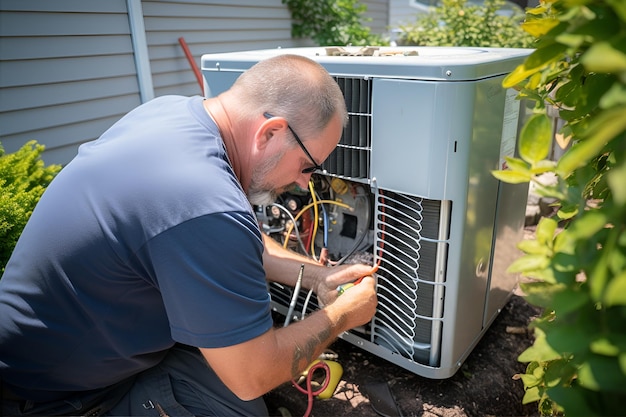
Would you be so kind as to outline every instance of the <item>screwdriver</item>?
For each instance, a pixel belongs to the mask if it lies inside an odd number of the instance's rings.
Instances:
[[[339,295],[343,294],[345,291],[354,286],[359,284],[365,276],[373,276],[373,274],[377,272],[378,268],[378,264],[376,264],[367,274],[359,278],[353,282],[344,284],[337,287],[337,291],[339,292]]]

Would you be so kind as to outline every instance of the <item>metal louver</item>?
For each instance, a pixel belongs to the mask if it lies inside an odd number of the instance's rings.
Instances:
[[[323,168],[330,174],[355,180],[369,181],[370,173],[371,133],[371,122],[372,118],[371,105],[372,80],[367,77],[342,77],[336,76],[335,78],[344,95],[349,118],[348,123],[344,129],[342,137],[338,145],[324,163]]]
[[[377,289],[379,300],[379,305],[372,324],[372,340],[409,359],[434,366],[438,364],[446,262],[450,207],[449,203],[394,193],[380,191],[376,200],[376,255],[380,260]]]

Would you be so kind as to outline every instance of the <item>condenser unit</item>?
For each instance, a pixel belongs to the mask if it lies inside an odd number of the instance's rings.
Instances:
[[[206,96],[214,96],[229,88],[240,74],[258,61],[279,54],[300,54],[317,61],[334,77],[344,93],[350,119],[339,144],[323,165],[327,182],[340,181],[359,191],[336,197],[353,206],[351,210],[335,208],[329,213],[334,219],[333,227],[328,226],[328,246],[340,256],[354,244],[369,247],[374,261],[380,265],[376,275],[379,304],[373,320],[364,327],[342,334],[343,339],[416,374],[431,378],[448,378],[457,371],[508,300],[518,278],[505,270],[518,255],[516,245],[522,238],[528,186],[500,183],[489,171],[505,167],[504,157],[514,155],[523,109],[515,91],[501,88],[502,79],[526,58],[530,51],[523,49],[412,47],[360,49],[354,48],[310,48],[306,47],[203,55],[202,64]],[[290,302],[292,289],[275,285],[269,288],[275,308],[284,314]],[[303,293],[296,309],[316,309],[316,302],[304,299]]]

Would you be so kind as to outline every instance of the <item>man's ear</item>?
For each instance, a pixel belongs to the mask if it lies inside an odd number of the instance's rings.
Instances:
[[[285,119],[280,117],[272,117],[265,120],[259,127],[255,135],[255,140],[257,149],[262,150],[270,145],[278,145],[274,139],[278,136],[279,137],[287,128],[287,123]]]

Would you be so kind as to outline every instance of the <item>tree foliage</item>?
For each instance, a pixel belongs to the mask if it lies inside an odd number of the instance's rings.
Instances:
[[[23,229],[35,206],[48,185],[61,168],[59,165],[53,165],[45,166],[40,156],[44,149],[43,145],[38,144],[34,141],[29,141],[15,153],[5,154],[4,150],[0,143],[0,272],[4,272],[4,268]]]
[[[499,12],[504,4],[504,0],[486,0],[481,4],[472,4],[464,0],[443,0],[440,6],[432,8],[430,13],[419,15],[414,23],[400,26],[402,32],[398,42],[404,45],[433,46],[499,47],[507,47],[528,48],[532,46],[533,38],[520,27],[524,16],[522,12],[506,15]]]
[[[291,13],[293,21],[292,26],[292,37],[297,38],[304,38],[309,37],[320,46],[341,46],[350,45],[361,46],[386,44],[380,35],[371,33],[371,29],[362,23],[369,20],[361,15],[368,9],[366,5],[361,3],[357,0],[319,0],[315,1],[299,0],[282,0],[282,3],[287,5]]]
[[[538,192],[559,202],[555,218],[542,218],[537,226],[536,239],[519,243],[524,255],[511,265],[510,269],[534,279],[523,287],[528,301],[544,308],[544,314],[532,323],[536,337],[533,345],[520,355],[519,360],[528,364],[526,373],[520,376],[525,386],[524,403],[537,401],[542,414],[549,415],[562,412],[566,415],[624,415],[626,411],[626,3],[622,0],[543,0],[538,7],[528,10],[523,28],[537,38],[536,50],[504,80],[503,86],[520,88],[520,97],[535,103],[534,112],[521,132],[518,158],[509,158],[509,170],[493,172],[497,178],[509,182],[536,181],[537,176],[545,172],[554,172],[559,180],[554,186],[544,186],[537,181]],[[566,123],[559,134],[571,142],[571,148],[556,162],[546,160],[551,144],[551,123],[545,112],[552,106]]]

